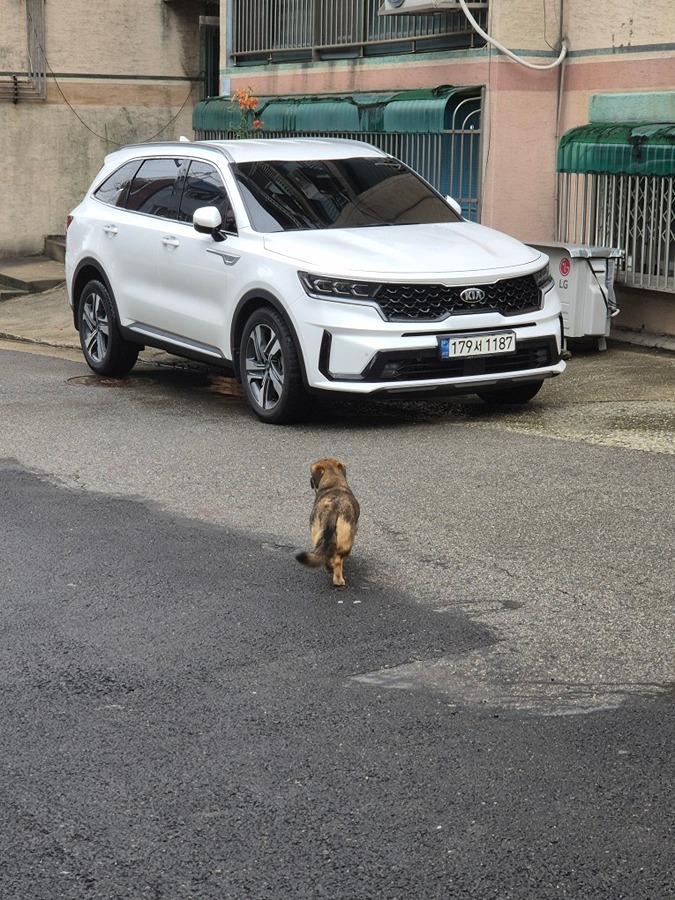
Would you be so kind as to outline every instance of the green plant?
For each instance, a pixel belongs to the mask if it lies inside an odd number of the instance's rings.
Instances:
[[[231,97],[231,106],[240,110],[240,121],[238,126],[235,130],[235,134],[237,138],[243,138],[256,135],[262,128],[264,124],[262,120],[257,116],[257,109],[259,102],[258,98],[254,97],[250,87],[246,88],[238,88]]]

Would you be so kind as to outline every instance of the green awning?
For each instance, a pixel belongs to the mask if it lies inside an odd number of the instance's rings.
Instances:
[[[476,95],[476,88],[444,86],[433,89],[383,93],[359,93],[346,95],[282,96],[259,98],[256,116],[264,121],[264,132],[307,133],[440,133],[451,128],[452,115],[459,97],[467,94]],[[229,97],[205,99],[196,105],[193,114],[193,129],[197,132],[228,132],[238,130],[241,121],[239,108],[233,106]]]
[[[661,124],[591,124],[572,129],[564,134],[559,143],[557,162],[558,172],[641,175],[646,176],[675,176],[675,123]]]

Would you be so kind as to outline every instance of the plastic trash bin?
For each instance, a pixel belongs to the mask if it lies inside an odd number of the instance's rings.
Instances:
[[[533,247],[549,255],[551,273],[555,280],[561,300],[564,334],[566,338],[597,337],[599,349],[606,350],[606,339],[610,332],[611,319],[619,312],[614,292],[614,278],[617,260],[623,258],[623,249],[575,244],[564,242],[529,242]]]

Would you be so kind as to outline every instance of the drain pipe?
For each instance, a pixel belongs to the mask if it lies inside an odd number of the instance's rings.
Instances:
[[[556,156],[560,135],[560,127],[562,116],[562,111],[564,98],[565,64],[565,60],[563,60],[558,73],[557,100],[555,133],[554,140],[555,138]],[[554,174],[555,182],[554,191],[555,239],[560,240],[561,234],[560,183],[560,177],[557,172]],[[559,40],[567,47],[562,37],[565,32],[564,25],[564,17],[565,11],[564,4],[564,0],[560,0],[559,5]]]
[[[560,124],[562,113],[562,108],[565,68],[564,58],[561,63],[558,81],[558,93],[556,117],[556,141],[559,136],[560,128]],[[567,53],[568,47],[567,42],[563,40],[564,28],[564,0],[560,0],[559,7],[559,20],[560,24],[559,39]]]
[[[568,51],[568,46],[565,40],[561,40],[561,49],[558,58],[552,63],[543,65],[531,63],[522,59],[484,31],[473,16],[467,5],[466,0],[459,0],[460,5],[466,17],[476,32],[490,44],[519,64],[530,69],[537,70],[549,70],[555,68],[561,64],[565,58]]]

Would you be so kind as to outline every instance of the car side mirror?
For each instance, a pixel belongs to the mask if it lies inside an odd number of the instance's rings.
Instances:
[[[222,241],[225,237],[221,234],[222,218],[220,212],[215,206],[206,206],[196,210],[193,215],[193,227],[198,233],[205,234],[209,234],[217,241]]]
[[[445,199],[448,204],[459,216],[463,217],[461,206],[452,196],[446,195]]]

